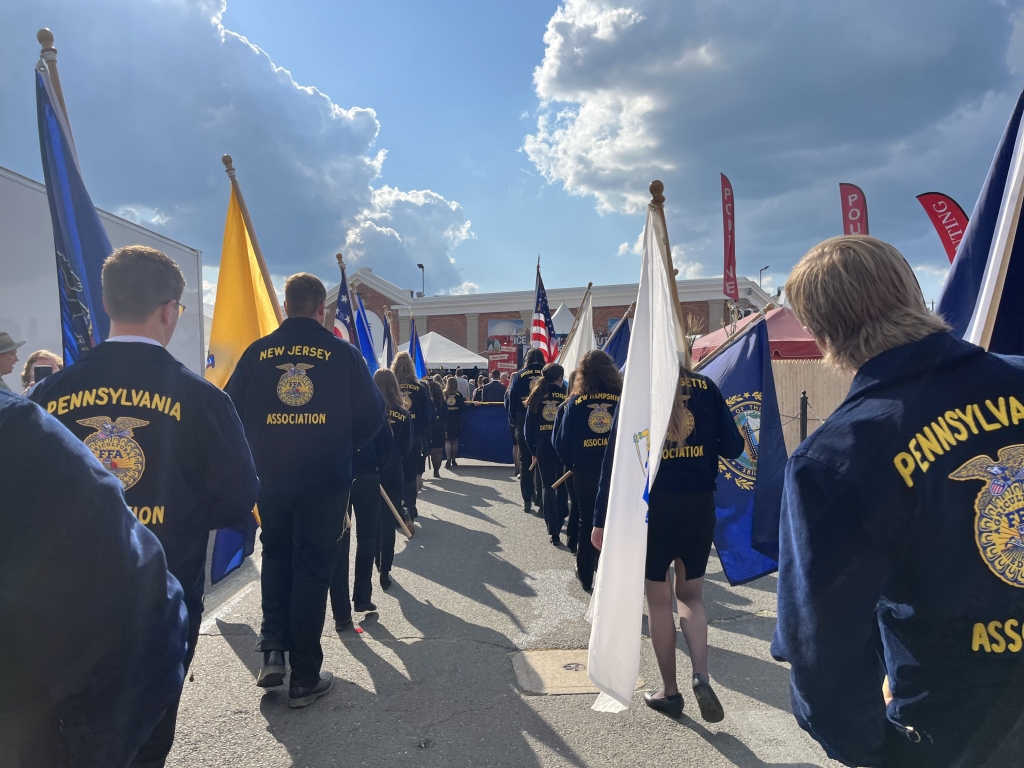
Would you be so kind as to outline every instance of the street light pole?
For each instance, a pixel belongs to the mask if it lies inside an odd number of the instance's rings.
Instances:
[[[421,270],[422,286],[421,284],[422,291],[421,289],[421,294],[425,296],[425,269],[424,264],[421,263],[416,266]]]
[[[764,266],[759,272],[759,288],[763,287],[762,286],[762,278],[763,272],[770,268],[770,266]]]

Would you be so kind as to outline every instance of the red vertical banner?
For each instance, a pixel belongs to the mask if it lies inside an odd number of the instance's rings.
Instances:
[[[723,293],[734,301],[739,301],[739,294],[736,273],[735,230],[734,197],[731,183],[725,175],[721,174],[722,201],[724,240],[724,266]]]
[[[845,183],[839,183],[841,197],[844,235],[869,235],[868,214],[865,195],[859,187],[853,184]]]
[[[966,230],[968,222],[968,216],[954,199],[941,193],[932,192],[918,195],[917,198],[924,208],[939,236],[950,262],[953,262],[956,252]]]

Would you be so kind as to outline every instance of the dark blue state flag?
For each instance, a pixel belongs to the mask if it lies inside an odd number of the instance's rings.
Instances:
[[[37,114],[43,171],[52,223],[57,269],[64,365],[72,364],[85,352],[97,345],[109,335],[109,319],[102,305],[101,273],[103,262],[113,252],[108,237],[84,184],[66,116],[54,91],[44,62],[40,61],[36,69]]]
[[[356,312],[355,325],[358,345],[368,366],[371,374],[375,373],[379,367],[368,319],[360,294],[355,294]]]
[[[1018,236],[1020,227],[1019,213],[1024,183],[1024,138],[1021,134],[1021,119],[1024,112],[1024,92],[1021,93],[1003,134],[944,286],[937,310],[960,337],[999,353],[1018,355],[1024,354],[1024,312],[1020,309],[1024,295],[1024,237]]]
[[[428,370],[422,350],[419,338],[416,330],[415,319],[410,318],[411,329],[409,347],[409,353],[413,360],[417,379],[424,379],[428,374]]]
[[[624,317],[616,326],[611,336],[606,343],[603,350],[612,357],[617,368],[622,371],[626,363],[631,334],[628,318]]]
[[[736,460],[719,459],[720,467],[715,498],[717,518],[714,541],[724,571],[731,585],[743,584],[773,572],[778,569],[779,526],[784,474],[787,458],[771,365],[767,325],[763,321],[752,325],[731,347],[703,367],[700,372],[715,381],[732,412],[745,444],[744,453]]]
[[[385,312],[382,346],[382,361],[385,366],[390,369],[395,356],[395,346],[390,327],[391,321]]]

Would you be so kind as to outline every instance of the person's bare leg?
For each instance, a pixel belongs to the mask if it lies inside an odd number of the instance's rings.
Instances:
[[[672,607],[672,593],[669,581],[658,582],[645,579],[645,591],[647,600],[649,625],[652,643],[663,682],[663,688],[655,694],[655,698],[662,698],[679,694],[676,678],[676,630]]]
[[[678,603],[679,623],[688,647],[693,673],[703,675],[706,680],[708,676],[707,620],[702,594],[704,581],[703,577],[687,581],[685,567],[681,560],[677,559],[675,563],[675,590]]]

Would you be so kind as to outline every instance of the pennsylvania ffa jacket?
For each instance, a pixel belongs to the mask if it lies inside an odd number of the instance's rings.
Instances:
[[[897,765],[887,757],[886,737],[915,742],[923,765],[944,766],[954,761],[972,734],[1009,714],[1015,719],[1024,705],[1022,679],[1016,679],[1024,649],[1024,359],[989,354],[944,332],[869,359],[856,375],[846,400],[792,455],[787,466],[781,521],[777,627],[770,652],[792,665],[792,708],[800,724],[834,757],[854,766]],[[886,710],[880,691],[883,674],[887,674],[894,699]]]
[[[600,392],[594,394],[569,396],[553,437],[553,444],[564,465],[575,472],[599,474],[612,425],[615,410],[620,398],[617,394]]]
[[[740,456],[746,447],[744,438],[739,431],[732,414],[717,386],[712,380],[698,373],[686,372],[679,380],[680,395],[684,400],[684,417],[686,434],[681,442],[671,436],[664,443],[657,473],[651,490],[676,493],[692,493],[716,490],[719,470],[719,457],[734,459]],[[616,418],[602,464],[602,472],[595,509],[595,527],[604,527],[606,516],[618,423]]]
[[[567,397],[565,385],[546,384],[540,409],[536,411],[527,410],[525,418],[525,438],[532,455],[539,452],[555,452],[552,440],[556,417],[560,405],[565,402]]]
[[[77,362],[41,381],[29,395],[85,443],[99,462],[121,481],[128,506],[141,523],[154,533],[163,546],[169,569],[181,583],[192,620],[201,615],[208,531],[240,523],[253,509],[260,485],[242,426],[226,394],[187,369],[160,345],[143,343],[107,341],[99,345]]]
[[[120,481],[104,470],[80,440],[38,406],[7,391],[0,391],[0,531],[0,658],[9,659],[0,695],[0,766],[76,766],[90,768],[127,765],[182,687],[182,663],[187,647],[187,617],[178,583],[167,571],[160,543],[126,508]]]
[[[384,407],[382,398],[358,349],[336,337],[312,318],[287,318],[276,331],[250,345],[239,361],[226,387],[242,421],[261,479],[261,492],[271,494],[325,496],[344,493],[350,488],[353,475],[352,461],[355,451],[371,441],[383,424]]]

